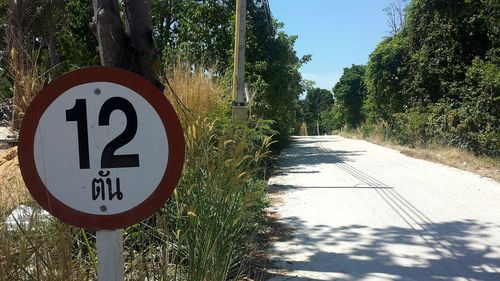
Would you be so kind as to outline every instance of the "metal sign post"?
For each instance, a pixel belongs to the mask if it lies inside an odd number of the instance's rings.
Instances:
[[[22,121],[19,140],[19,161],[22,174],[29,191],[42,207],[65,223],[84,228],[97,230],[99,281],[123,280],[122,230],[118,230],[141,221],[155,213],[172,193],[180,177],[184,160],[184,140],[182,128],[173,107],[158,89],[142,77],[122,69],[110,67],[91,67],[77,70],[66,74],[53,81],[36,96]]]
[[[118,230],[102,230],[96,231],[96,237],[98,265],[98,281],[120,281],[124,280],[124,271],[123,248],[123,229]]]

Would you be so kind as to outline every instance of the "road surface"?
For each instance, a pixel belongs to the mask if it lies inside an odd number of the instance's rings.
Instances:
[[[275,242],[270,250],[272,263],[270,271],[272,281],[291,280],[500,280],[500,184],[490,179],[443,165],[404,156],[397,151],[372,144],[364,141],[347,139],[336,136],[296,137],[293,145],[283,151],[278,162],[278,172],[269,181],[271,194],[279,198],[273,207],[279,214],[279,221],[294,228],[291,237]]]

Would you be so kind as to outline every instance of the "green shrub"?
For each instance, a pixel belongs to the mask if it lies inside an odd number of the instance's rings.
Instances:
[[[390,137],[395,140],[399,144],[413,146],[421,146],[426,144],[431,138],[432,134],[430,128],[429,123],[430,114],[426,112],[412,111],[401,113],[397,113],[393,115],[393,121],[390,125],[389,130]]]
[[[238,277],[241,272],[248,253],[248,248],[257,230],[259,218],[265,205],[265,185],[255,179],[261,163],[269,154],[270,137],[265,138],[258,149],[254,149],[253,139],[257,130],[222,124],[219,120],[197,119],[186,131],[187,147],[187,158],[183,177],[175,192],[172,202],[175,216],[172,226],[175,231],[176,242],[180,253],[179,258],[185,265],[186,279],[191,280],[225,280],[229,277]]]
[[[248,267],[247,262],[266,202],[266,192],[263,180],[274,133],[270,128],[271,121],[253,120],[246,126],[234,124],[229,116],[228,95],[216,79],[211,78],[202,70],[193,72],[188,68],[177,67],[169,75],[169,82],[175,92],[166,92],[175,107],[184,129],[186,144],[186,158],[182,177],[174,193],[162,210],[144,222],[128,227],[124,232],[125,280],[198,280],[217,281],[239,278]],[[19,230],[13,234],[0,224],[0,280],[96,280],[95,240],[94,233],[67,226],[55,221],[41,228],[32,227],[40,222],[35,219],[26,230]],[[15,206],[28,203],[37,206],[27,195],[18,168],[15,148],[0,156],[0,180],[10,184],[0,185],[0,194],[13,194],[5,186],[16,186],[19,196],[0,196],[0,221],[4,220],[9,211]]]

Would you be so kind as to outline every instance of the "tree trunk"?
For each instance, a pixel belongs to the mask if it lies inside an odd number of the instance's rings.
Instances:
[[[317,134],[319,137],[320,133],[320,115],[319,111],[318,111],[316,123]]]
[[[56,48],[55,37],[55,32],[53,31],[48,31],[50,32],[49,37],[49,41],[48,46],[49,52],[50,66],[53,67],[58,63],[59,63],[59,59]]]
[[[151,18],[150,1],[146,0],[125,0],[126,14],[127,20],[125,29],[120,17],[119,5],[117,0],[93,0],[94,17],[91,27],[98,41],[101,63],[104,66],[113,66],[123,68],[132,71],[148,80],[154,85],[163,91],[164,86],[158,79],[157,75],[154,68],[157,57],[153,42],[151,23]],[[116,230],[110,233],[103,231],[97,231],[98,240],[96,245],[101,245],[100,250],[104,249],[102,242],[105,237],[112,237],[112,242],[118,244],[112,249],[118,251],[122,251],[123,243],[123,230]],[[97,263],[101,273],[102,272],[110,273],[117,280],[123,280],[123,256],[119,255],[112,263],[116,265],[121,270],[113,271],[106,271],[106,265],[102,259]],[[109,277],[103,275],[99,277],[99,280]],[[98,254],[102,253],[98,249]]]
[[[48,7],[49,11],[48,20],[49,23],[47,28],[48,32],[48,46],[49,56],[50,66],[53,67],[58,63],[59,63],[59,58],[57,54],[56,48],[55,37],[55,25],[54,16],[52,13],[52,4],[49,4]]]
[[[93,0],[93,4],[94,16],[92,26],[95,35],[98,41],[101,61],[102,65],[107,66],[114,66],[126,69],[132,71],[145,78],[162,91],[165,86],[160,82],[156,73],[158,64],[158,56],[154,46],[152,33],[151,20],[151,12],[150,1],[146,0],[125,0],[126,30],[120,16],[119,6],[117,0]]]
[[[125,34],[120,17],[118,2],[117,0],[94,0],[93,3],[94,16],[93,20],[95,25],[96,30],[95,35],[98,41],[101,63],[104,66],[115,66],[125,68],[127,68],[127,52],[128,44],[126,43]]]

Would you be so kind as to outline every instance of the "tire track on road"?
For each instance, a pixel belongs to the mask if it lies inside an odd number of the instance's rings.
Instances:
[[[315,146],[319,152],[327,154],[336,159],[335,165],[342,170],[371,187],[373,187],[377,193],[388,205],[411,229],[415,231],[435,253],[443,259],[447,259],[451,256],[455,259],[458,264],[451,270],[448,265],[443,264],[440,258],[438,262],[442,269],[450,275],[459,271],[462,276],[468,280],[471,278],[480,278],[479,276],[475,277],[478,273],[471,270],[459,255],[456,254],[454,250],[443,243],[446,242],[452,245],[458,242],[449,240],[444,238],[438,237],[428,229],[436,225],[432,220],[396,190],[387,188],[390,186],[346,163],[340,158],[324,147],[321,142],[316,142]],[[485,273],[492,273],[485,269],[478,260],[474,259],[480,269]],[[494,266],[489,264],[495,273],[498,273]],[[469,269],[466,273],[463,269]]]

